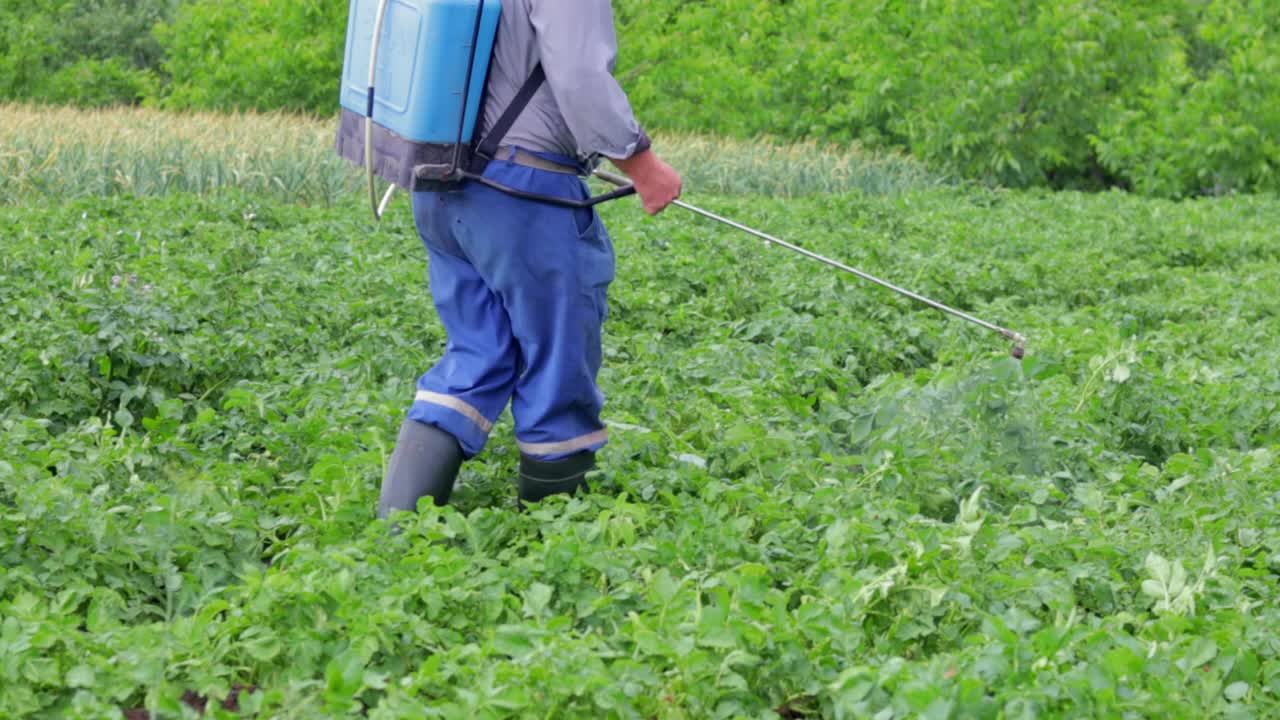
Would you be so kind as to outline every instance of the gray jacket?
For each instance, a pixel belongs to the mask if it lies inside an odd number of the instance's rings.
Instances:
[[[612,75],[617,55],[617,42],[611,0],[502,0],[503,9],[487,84],[488,94],[483,113],[482,136],[495,124],[540,60],[548,77],[501,143],[585,159],[598,155],[616,159],[629,157],[650,143],[637,121],[626,95]]]

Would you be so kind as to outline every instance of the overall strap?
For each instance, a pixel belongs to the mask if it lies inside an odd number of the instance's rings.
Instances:
[[[545,81],[545,72],[540,62],[519,90],[515,97],[488,133],[477,146],[476,153],[483,164],[494,157],[502,140],[539,89]]]

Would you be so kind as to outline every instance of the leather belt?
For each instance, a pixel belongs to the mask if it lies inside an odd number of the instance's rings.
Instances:
[[[551,161],[517,147],[509,146],[500,146],[494,158],[523,166],[557,173],[577,176],[582,174],[580,168]]]

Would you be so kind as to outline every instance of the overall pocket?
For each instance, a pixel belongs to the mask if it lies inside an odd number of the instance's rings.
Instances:
[[[611,239],[595,208],[573,210],[578,236],[577,258],[581,289],[591,302],[602,324],[608,317],[607,291],[616,274],[616,258]]]

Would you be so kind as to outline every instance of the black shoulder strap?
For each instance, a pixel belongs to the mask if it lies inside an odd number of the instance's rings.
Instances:
[[[545,81],[545,72],[540,62],[534,69],[517,94],[495,124],[488,134],[479,144],[476,153],[486,159],[493,159],[501,142],[537,91]]]

